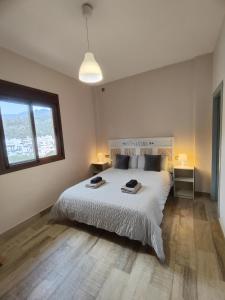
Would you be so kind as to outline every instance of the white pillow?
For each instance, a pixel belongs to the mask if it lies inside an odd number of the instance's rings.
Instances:
[[[167,155],[162,155],[161,158],[161,170],[168,171],[169,170],[168,157]]]
[[[111,160],[112,166],[114,168],[115,168],[116,158],[116,156],[113,156]]]
[[[130,155],[129,164],[129,168],[132,169],[136,169],[138,165],[138,156],[136,155],[132,155],[131,157]]]
[[[138,158],[138,169],[144,169],[145,163],[145,159],[144,155],[139,155]]]

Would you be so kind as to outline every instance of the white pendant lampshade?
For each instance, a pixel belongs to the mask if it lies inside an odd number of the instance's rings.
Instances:
[[[100,82],[103,78],[102,72],[100,67],[96,60],[95,59],[94,54],[90,52],[86,52],[82,63],[79,70],[79,80],[86,83],[95,83]]]
[[[92,13],[93,9],[92,5],[88,3],[83,3],[82,8],[83,14],[85,18],[86,31],[87,45],[87,51],[85,54],[84,59],[80,67],[79,72],[79,80],[86,83],[93,84],[102,81],[103,78],[102,71],[99,65],[95,59],[94,54],[89,50],[90,48],[89,36],[88,23],[88,18]]]

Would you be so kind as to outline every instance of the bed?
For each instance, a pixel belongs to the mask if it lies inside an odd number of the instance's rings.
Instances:
[[[97,227],[141,242],[146,245],[153,247],[160,261],[164,261],[165,257],[164,252],[160,225],[163,217],[163,210],[172,184],[171,177],[169,170],[163,170],[159,172],[147,171],[139,168],[123,170],[113,168],[109,168],[99,174],[106,180],[106,183],[97,189],[90,189],[85,186],[91,179],[85,180],[65,190],[54,205],[51,212],[51,219],[58,220],[69,219]],[[153,139],[150,139],[151,143],[145,144],[135,144],[140,154],[143,149],[151,149],[159,153],[158,149],[165,149],[165,155],[170,155],[168,150],[173,148],[173,142],[172,138],[161,138],[159,146],[159,140],[153,144]],[[121,192],[121,187],[132,178],[134,178],[142,183],[142,187],[137,194],[132,195]],[[117,153],[114,149],[122,149],[119,153],[125,153],[124,149],[134,149],[132,148],[127,148],[127,144],[124,144],[124,140],[118,140],[121,141],[119,145],[114,140],[110,146],[111,157]]]

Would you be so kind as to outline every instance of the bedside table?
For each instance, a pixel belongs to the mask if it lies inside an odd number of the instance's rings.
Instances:
[[[102,163],[99,162],[95,162],[91,164],[91,168],[93,176],[96,175],[101,172],[105,170],[110,167],[110,166],[108,162]]]
[[[174,197],[186,198],[190,199],[194,199],[195,178],[195,168],[193,167],[183,166],[185,167],[176,166],[178,167],[174,167]]]

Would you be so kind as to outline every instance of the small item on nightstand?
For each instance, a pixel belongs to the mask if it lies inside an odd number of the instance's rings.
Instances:
[[[185,153],[179,153],[178,156],[178,160],[179,162],[181,167],[185,167],[186,163],[187,165],[188,159],[187,154]]]
[[[104,154],[102,153],[98,153],[97,155],[97,159],[99,163],[104,163]]]

